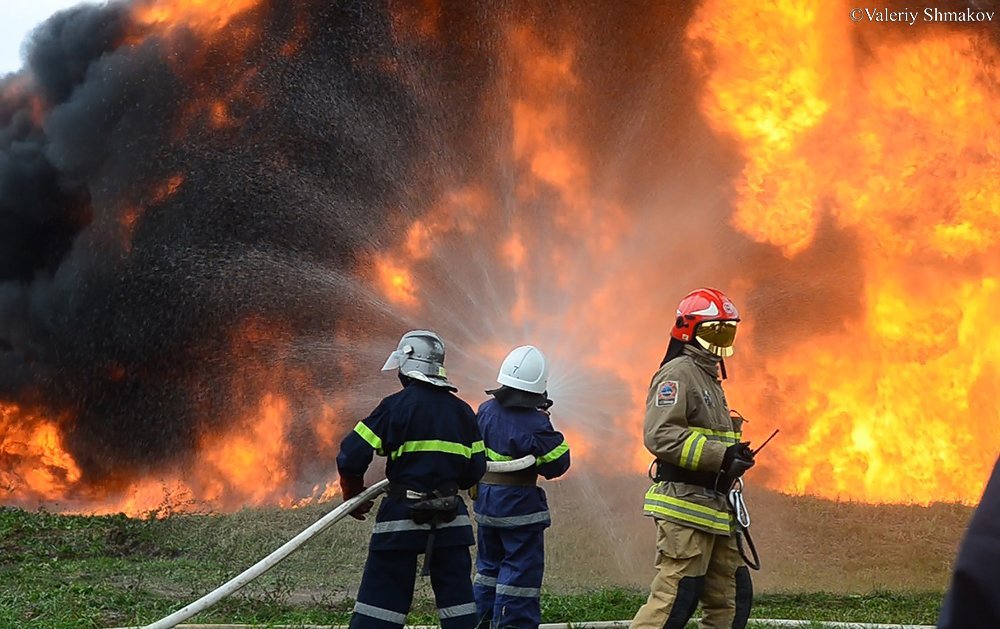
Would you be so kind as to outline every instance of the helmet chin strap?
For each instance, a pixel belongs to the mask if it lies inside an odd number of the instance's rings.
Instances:
[[[722,381],[727,379],[727,372],[725,363],[725,359],[724,358],[720,360],[720,365],[721,377]]]

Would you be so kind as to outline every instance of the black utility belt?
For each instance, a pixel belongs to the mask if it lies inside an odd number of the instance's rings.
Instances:
[[[386,491],[387,496],[395,499],[418,500],[428,500],[438,498],[443,498],[457,495],[458,491],[457,487],[438,489],[431,491],[423,491],[417,490],[395,483],[390,483]]]
[[[657,460],[656,465],[656,472],[652,480],[659,482],[679,482],[703,487],[707,489],[716,490],[718,473],[696,471],[687,469],[661,460]]]
[[[409,507],[411,519],[418,524],[429,524],[433,527],[453,521],[457,516],[462,500],[457,494],[457,487],[434,490],[430,492],[423,492],[395,484],[391,482],[386,493],[392,498],[399,499],[416,500]]]

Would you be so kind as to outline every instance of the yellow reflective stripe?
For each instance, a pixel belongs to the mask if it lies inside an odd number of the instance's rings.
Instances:
[[[362,422],[358,422],[354,429],[354,431],[380,455],[384,455],[382,440],[368,427]]]
[[[705,443],[709,440],[706,438],[702,438],[695,447],[692,464],[692,469],[697,469],[699,465]]]
[[[651,489],[644,497],[648,500],[664,503],[686,508],[700,513],[706,516],[729,523],[729,511],[722,511],[706,506],[698,504],[675,497],[657,493]]]
[[[472,443],[471,448],[471,453],[474,454],[481,452],[485,452],[485,444],[481,439]]]
[[[728,524],[722,525],[714,521],[681,511],[673,509],[668,506],[664,507],[657,505],[651,505],[647,504],[644,509],[645,511],[659,514],[701,526],[722,533],[727,533],[732,532]]]
[[[508,461],[513,460],[513,457],[511,456],[501,454],[485,446],[485,452],[488,460],[493,461]]]
[[[670,496],[657,493],[653,490],[655,485],[645,495],[645,510],[666,515],[705,526],[716,530],[728,532],[730,528],[730,513]]]
[[[473,451],[472,447],[458,443],[439,440],[425,440],[423,441],[408,441],[392,452],[391,458],[395,459],[405,453],[420,452],[438,452],[458,455],[467,458],[471,458]]]
[[[556,460],[565,453],[569,451],[569,445],[564,439],[561,444],[557,446],[547,453],[536,459],[536,466],[541,465]]]
[[[717,441],[721,441],[729,443],[737,443],[741,437],[741,432],[715,430],[698,427],[690,427],[691,431],[705,436],[711,440]]]
[[[681,452],[680,463],[683,467],[690,469],[697,469],[705,441],[707,441],[706,437],[696,432],[693,432],[685,441]]]
[[[696,433],[692,432],[685,440],[681,451],[680,462],[683,467],[691,468],[690,460],[692,456],[692,451],[693,445],[704,438]]]

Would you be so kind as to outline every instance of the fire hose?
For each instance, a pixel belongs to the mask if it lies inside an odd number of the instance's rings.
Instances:
[[[344,502],[263,559],[215,590],[177,611],[151,624],[142,627],[142,629],[168,629],[212,606],[222,599],[243,587],[286,558],[314,536],[345,517],[363,502],[374,499],[387,490],[389,481],[385,479],[366,489],[358,495]],[[508,473],[528,468],[535,464],[536,459],[532,454],[524,457],[508,461],[495,462],[491,461],[487,463],[487,471],[499,473]]]

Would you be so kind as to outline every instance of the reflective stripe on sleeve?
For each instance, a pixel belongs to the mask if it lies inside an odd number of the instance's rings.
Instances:
[[[362,422],[358,422],[353,431],[358,435],[375,450],[378,455],[384,455],[382,440],[366,425]]]
[[[536,465],[541,465],[556,460],[565,453],[569,451],[569,445],[564,439],[563,442],[545,454],[537,458]]]
[[[717,441],[728,444],[733,444],[738,443],[741,437],[741,433],[730,431],[723,431],[697,427],[690,427],[691,431],[705,436],[708,440]]]
[[[693,431],[684,442],[680,458],[680,462],[681,466],[692,470],[696,470],[700,461],[705,442],[708,441],[706,437],[698,432]]]

